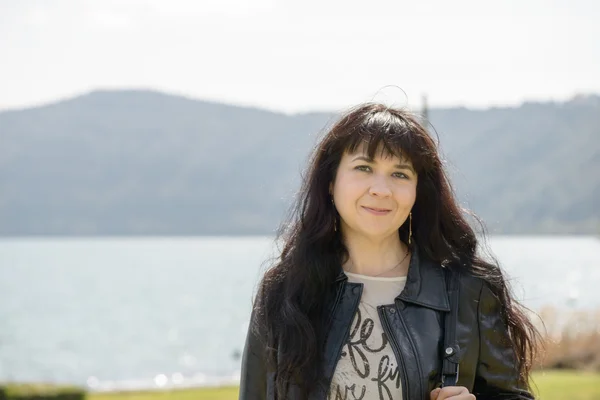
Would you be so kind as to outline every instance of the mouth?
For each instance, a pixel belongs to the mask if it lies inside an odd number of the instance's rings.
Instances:
[[[362,206],[362,208],[371,213],[377,215],[384,215],[392,211],[390,209],[386,209],[371,207]]]

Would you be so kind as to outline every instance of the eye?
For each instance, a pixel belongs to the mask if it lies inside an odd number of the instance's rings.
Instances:
[[[365,165],[360,165],[355,167],[356,170],[367,172],[370,172],[371,168],[369,166]]]
[[[393,174],[396,177],[403,179],[409,179],[409,177],[405,174],[401,172],[397,172]]]

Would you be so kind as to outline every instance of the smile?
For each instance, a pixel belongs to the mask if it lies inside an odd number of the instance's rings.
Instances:
[[[385,215],[392,211],[387,209],[371,208],[363,206],[361,207],[366,210],[368,212],[375,215]]]

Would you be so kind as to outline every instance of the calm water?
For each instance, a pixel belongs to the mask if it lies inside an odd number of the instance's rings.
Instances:
[[[92,390],[210,384],[235,381],[239,375],[239,357],[245,337],[253,292],[264,266],[260,265],[273,252],[272,237],[235,237],[231,238],[166,238],[0,239],[0,380],[69,382],[88,386]],[[527,305],[535,309],[548,305],[569,309],[600,309],[600,240],[595,237],[545,237],[492,237],[490,245],[512,279],[516,294]]]

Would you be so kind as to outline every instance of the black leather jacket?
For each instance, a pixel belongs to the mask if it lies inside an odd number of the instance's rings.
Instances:
[[[442,267],[413,250],[405,288],[396,298],[394,305],[380,307],[379,312],[385,332],[391,339],[392,347],[401,365],[403,400],[429,400],[429,393],[440,384],[444,325],[443,314],[451,310],[445,282],[446,278]],[[533,399],[532,395],[519,385],[514,353],[507,340],[508,333],[500,315],[500,304],[484,281],[469,275],[461,274],[456,338],[459,346],[459,386],[465,386],[479,399]],[[325,344],[323,372],[330,382],[343,347],[348,337],[350,327],[361,297],[362,284],[347,282],[347,277],[341,270],[335,285],[335,295],[329,306],[333,317]],[[253,331],[249,330],[243,354],[239,399],[250,400],[274,400],[274,371],[267,371],[263,347]],[[320,392],[310,394],[310,400],[326,399],[326,393]],[[292,385],[286,399],[301,399]]]

